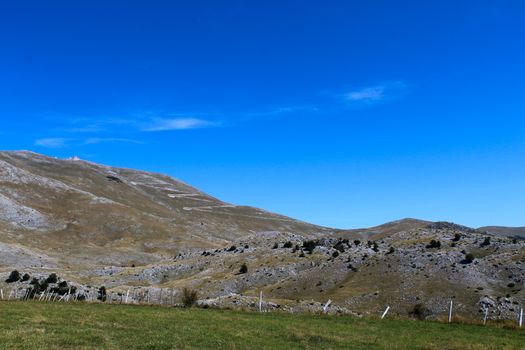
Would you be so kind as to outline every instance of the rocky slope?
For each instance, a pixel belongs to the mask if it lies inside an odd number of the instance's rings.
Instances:
[[[389,304],[392,313],[407,316],[418,303],[423,317],[437,317],[445,312],[449,300],[454,299],[457,311],[473,319],[489,308],[490,318],[512,318],[525,300],[525,241],[488,230],[477,230],[455,224],[406,219],[371,228],[345,231],[319,227],[253,208],[230,205],[166,176],[124,169],[113,168],[76,160],[58,160],[27,152],[2,152],[0,156],[0,271],[4,281],[13,268],[41,280],[53,271],[77,288],[77,295],[95,296],[100,285],[121,296],[128,293],[130,300],[167,303],[185,287],[197,290],[203,305],[256,308],[258,295],[262,291],[265,298],[265,307],[295,311],[318,310],[329,299],[334,302],[326,311],[377,314]],[[31,287],[31,278],[13,283],[0,283],[0,287],[26,290]]]

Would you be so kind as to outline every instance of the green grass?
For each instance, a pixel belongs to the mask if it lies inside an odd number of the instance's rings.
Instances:
[[[74,303],[10,302],[0,302],[0,349],[7,349],[204,349],[361,349],[525,349],[525,331],[495,327],[402,320],[359,319],[350,317],[299,315],[276,313],[263,314],[222,310],[200,309],[180,309],[157,307]]]

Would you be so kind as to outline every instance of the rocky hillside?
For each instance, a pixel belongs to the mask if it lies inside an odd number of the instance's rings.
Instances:
[[[75,159],[65,160],[51,158],[29,152],[0,152],[0,251],[2,255],[0,267],[10,267],[15,263],[21,267],[47,267],[99,265],[118,265],[151,263],[178,254],[181,250],[194,247],[205,248],[221,247],[249,234],[268,230],[299,232],[311,238],[335,231],[312,225],[254,208],[225,203],[179,181],[163,175],[105,166]]]
[[[95,296],[102,285],[111,293],[129,294],[132,301],[164,301],[186,287],[198,291],[202,305],[256,308],[258,295],[262,291],[265,298],[265,307],[296,311],[318,309],[329,299],[333,301],[327,312],[377,314],[389,304],[392,313],[405,316],[434,317],[444,314],[449,301],[454,299],[457,312],[474,319],[488,308],[490,318],[512,318],[525,300],[525,241],[489,230],[474,229],[450,223],[405,219],[370,228],[343,231],[319,227],[253,208],[224,203],[174,179],[161,175],[103,166],[77,160],[58,160],[26,152],[0,152],[0,271],[3,282],[14,268],[21,272],[21,277],[0,286],[22,291],[40,289],[68,292],[73,285],[78,296]],[[51,273],[57,273],[60,278],[48,283],[42,282]]]

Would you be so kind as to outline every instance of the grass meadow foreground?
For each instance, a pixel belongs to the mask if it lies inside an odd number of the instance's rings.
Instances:
[[[244,312],[206,309],[181,309],[160,307],[73,303],[21,302],[0,302],[0,348],[5,349],[202,349],[210,348],[221,349],[403,349],[407,348],[422,349],[525,349],[525,330],[498,327],[401,320],[360,319],[349,317]]]

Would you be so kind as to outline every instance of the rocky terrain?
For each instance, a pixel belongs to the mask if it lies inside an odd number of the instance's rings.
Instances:
[[[94,164],[76,159],[60,160],[26,152],[0,152],[0,277],[5,281],[13,269],[21,272],[20,277],[14,281],[0,283],[1,289],[19,294],[55,290],[55,297],[70,293],[76,298],[97,299],[101,285],[107,289],[107,301],[152,302],[171,304],[178,301],[183,287],[198,291],[199,301],[203,306],[257,309],[261,291],[265,310],[278,309],[292,312],[321,311],[328,300],[332,301],[326,312],[378,315],[388,305],[394,315],[436,318],[444,314],[450,300],[454,300],[455,312],[469,318],[480,318],[487,308],[490,319],[513,319],[519,307],[525,305],[525,242],[513,228],[475,229],[449,223],[405,219],[371,228],[351,230],[339,230],[312,225],[254,208],[225,203],[167,176]],[[44,283],[50,273],[57,273],[58,279]]]

